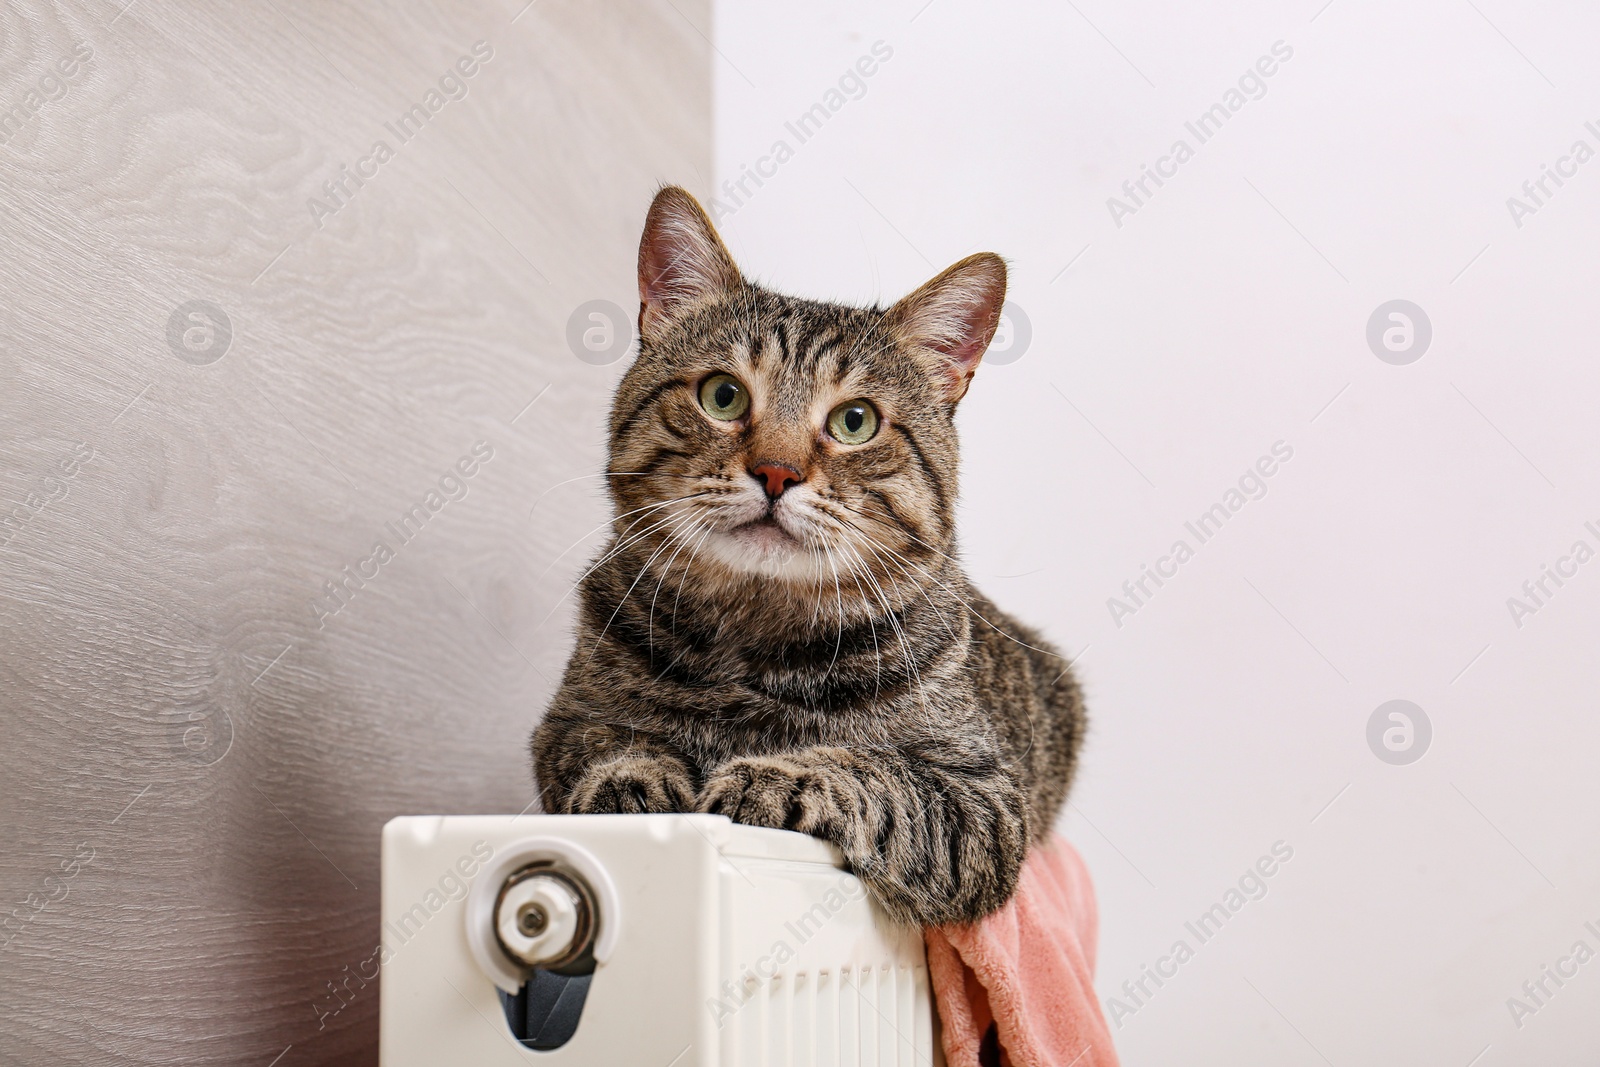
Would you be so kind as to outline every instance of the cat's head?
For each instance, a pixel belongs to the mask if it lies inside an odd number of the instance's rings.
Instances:
[[[744,279],[697,201],[679,187],[659,191],[648,214],[638,258],[640,353],[619,386],[611,419],[609,482],[617,507],[616,532],[701,575],[731,579],[754,576],[812,585],[859,582],[867,575],[903,579],[951,549],[958,462],[953,415],[999,323],[1007,273],[1001,258],[984,252],[958,262],[890,308],[860,308],[783,296]]]

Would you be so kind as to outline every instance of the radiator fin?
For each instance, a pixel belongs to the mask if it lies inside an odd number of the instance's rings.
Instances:
[[[741,991],[745,997],[733,1013],[722,1019],[721,1049],[732,1058],[726,1067],[928,1067],[940,1061],[931,1045],[930,992],[926,966],[883,963],[812,971],[780,971],[765,982],[750,976]]]

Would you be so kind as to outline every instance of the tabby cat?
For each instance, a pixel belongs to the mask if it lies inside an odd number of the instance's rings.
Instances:
[[[976,920],[1009,900],[1029,844],[1048,835],[1069,786],[1085,721],[1080,691],[1066,663],[1037,633],[1007,617],[970,585],[956,557],[957,438],[952,417],[997,327],[1006,287],[1006,266],[993,254],[970,255],[888,309],[859,308],[782,296],[743,278],[698,203],[684,190],[667,186],[650,207],[639,251],[640,353],[619,384],[610,419],[608,483],[615,508],[611,540],[580,582],[581,606],[576,647],[554,701],[532,736],[534,769],[545,811],[557,813],[712,812],[749,824],[797,830],[833,842],[892,918],[927,925]]]

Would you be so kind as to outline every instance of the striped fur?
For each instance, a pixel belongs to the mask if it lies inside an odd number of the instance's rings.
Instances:
[[[956,549],[957,444],[952,415],[994,330],[1004,290],[1004,266],[990,254],[966,259],[894,307],[860,309],[781,296],[742,279],[693,198],[671,187],[657,196],[640,249],[641,353],[619,386],[611,416],[609,486],[616,513],[610,542],[580,582],[581,606],[575,654],[531,745],[542,803],[548,812],[713,811],[746,823],[800,830],[834,842],[892,916],[930,925],[977,919],[1009,899],[1029,843],[1047,834],[1067,793],[1085,723],[1080,692],[1066,663],[1038,634],[1005,616],[966,581]],[[735,423],[716,421],[700,407],[699,384],[718,371],[732,374],[749,390],[750,411]],[[876,437],[846,446],[825,430],[830,410],[857,397],[871,400],[881,418]],[[786,464],[804,476],[773,503],[750,470],[764,462]]]

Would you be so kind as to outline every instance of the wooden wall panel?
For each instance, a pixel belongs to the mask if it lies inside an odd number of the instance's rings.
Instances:
[[[379,827],[395,813],[518,811],[533,800],[524,744],[570,647],[570,589],[606,511],[592,475],[600,467],[604,410],[621,363],[592,366],[568,350],[567,318],[589,299],[633,307],[632,259],[647,198],[663,179],[702,189],[710,175],[708,0],[336,4],[290,0],[199,6],[163,0],[0,10],[0,851],[0,1063],[301,1064],[375,1062],[377,986],[354,978],[377,947]],[[396,529],[414,504],[427,519],[410,537]],[[351,592],[337,613],[325,590],[341,580]],[[414,104],[426,109],[415,130],[395,126]]]

